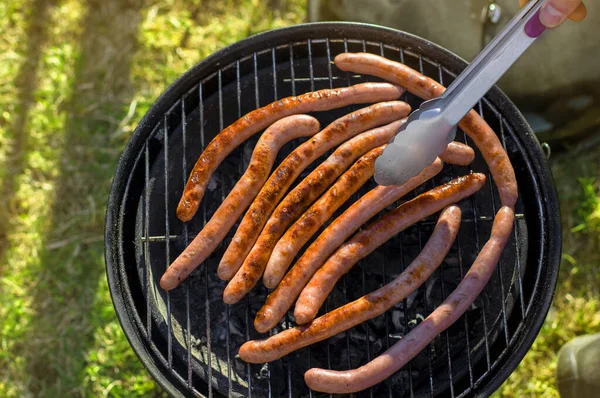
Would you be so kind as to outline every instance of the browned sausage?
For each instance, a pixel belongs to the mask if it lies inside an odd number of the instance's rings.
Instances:
[[[410,92],[426,100],[438,97],[445,91],[444,87],[437,82],[404,65],[373,54],[363,53],[344,53],[335,57],[334,62],[339,69],[350,72],[373,75],[404,87]],[[514,171],[509,159],[497,136],[486,122],[472,109],[458,125],[474,142],[481,152],[488,166],[499,191],[502,204],[514,208],[518,195],[517,184]]]
[[[361,158],[329,188],[327,192],[312,205],[286,232],[276,246],[265,270],[264,279],[265,286],[269,288],[275,288],[283,277],[289,265],[299,250],[331,215],[341,206],[365,183],[373,176],[375,160],[383,153],[384,145],[370,151]]]
[[[385,83],[366,83],[344,88],[326,89],[308,93],[298,96],[281,99],[247,114],[226,128],[213,139],[204,150],[197,161],[188,179],[181,199],[177,208],[177,217],[183,221],[189,221],[196,212],[212,175],[220,164],[233,150],[250,137],[280,119],[286,116],[317,111],[325,111],[353,104],[363,104],[394,100],[400,97],[404,90],[398,87]]]
[[[301,293],[296,303],[294,315],[297,323],[302,324],[309,322],[314,319],[319,309],[341,276],[348,272],[358,261],[366,256],[390,238],[419,220],[436,212],[453,203],[457,202],[479,190],[485,183],[485,175],[477,173],[458,178],[446,184],[435,188],[400,206],[355,235],[335,252],[315,274]]]
[[[287,312],[314,273],[333,252],[350,236],[366,222],[377,214],[415,188],[436,175],[442,170],[443,164],[438,158],[437,160],[403,185],[399,186],[380,186],[370,191],[349,207],[345,212],[332,222],[310,246],[287,274],[279,285],[267,298],[266,302],[257,314],[254,323],[256,330],[262,333],[266,332],[275,326]]]
[[[360,182],[360,186],[356,184],[352,185],[352,191],[342,184],[336,184],[316,202],[309,209],[303,216],[290,227],[276,245],[267,264],[264,275],[264,285],[269,288],[275,288],[283,278],[289,266],[302,247],[312,236],[329,218],[364,182]],[[440,156],[442,160],[447,159],[453,164],[457,163],[463,165],[471,163],[474,157],[474,151],[466,145],[452,142]],[[372,166],[368,171],[370,173],[368,177],[372,176],[374,170]]]
[[[303,180],[284,198],[271,215],[257,241],[248,255],[254,261],[262,261],[266,264],[273,248],[288,226],[320,195],[330,186],[332,182],[359,157],[368,151],[389,141],[397,131],[406,118],[384,126],[376,128],[360,134],[342,144],[321,164]],[[219,277],[224,280],[230,280],[238,269],[220,268]]]
[[[442,161],[446,163],[463,166],[467,166],[473,162],[475,155],[475,153],[473,149],[467,145],[454,141],[449,143],[446,150],[439,156]]]
[[[279,120],[265,130],[254,148],[251,160],[244,174],[202,230],[170,266],[162,277],[160,283],[161,287],[166,290],[170,290],[174,288],[211,254],[226,235],[236,221],[247,208],[259,191],[268,177],[278,152],[285,143],[300,137],[312,136],[320,131],[320,124],[316,118],[306,115],[293,115]]]
[[[464,314],[481,292],[489,280],[511,233],[514,219],[514,211],[509,207],[503,207],[498,213],[494,223],[490,239],[485,245],[463,280],[446,300],[422,322],[380,356],[360,368],[347,371],[338,371],[314,368],[305,373],[305,381],[312,390],[335,394],[346,394],[361,391],[385,380],[404,366],[430,343],[434,338],[453,324],[458,318]]]
[[[440,264],[447,254],[459,230],[461,218],[461,210],[454,205],[442,212],[432,235],[421,252],[404,272],[387,285],[361,298],[336,309],[320,317],[307,326],[289,329],[265,340],[253,341],[243,344],[239,351],[240,357],[247,362],[256,363],[269,362],[300,348],[328,338],[349,329],[354,326],[380,315],[405,298],[422,284]],[[278,344],[285,340],[285,344]]]
[[[245,261],[263,262],[258,267],[264,267],[267,263],[275,245],[290,224],[295,220],[340,176],[352,163],[366,152],[374,148],[387,143],[394,135],[406,120],[406,118],[360,134],[339,146],[334,153],[330,156],[292,190],[285,197],[273,212]]]
[[[319,133],[293,151],[274,172],[261,190],[245,215],[230,245],[222,258],[219,268],[231,270],[240,267],[258,236],[269,216],[291,184],[307,166],[331,148],[368,129],[403,118],[410,112],[410,106],[404,102],[393,101],[379,103],[351,113],[335,121]],[[253,288],[263,271],[265,267],[252,269],[246,268],[240,269],[226,287],[223,296],[224,301],[229,304],[235,303]],[[222,271],[218,274],[230,274]]]

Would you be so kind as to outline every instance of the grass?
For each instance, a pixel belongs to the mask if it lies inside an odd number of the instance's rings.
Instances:
[[[135,125],[155,99],[178,76],[207,55],[224,46],[265,29],[301,22],[304,4],[296,1],[283,4],[281,11],[270,11],[264,3],[254,0],[213,2],[208,7],[199,1],[147,1],[12,0],[0,3],[0,152],[1,200],[0,259],[2,278],[0,289],[1,348],[0,353],[0,397],[44,396],[138,396],[163,395],[147,374],[128,345],[114,314],[104,274],[103,245],[103,227],[106,199],[118,157]]]
[[[306,5],[304,0],[272,1],[244,0],[211,2],[174,0],[163,1],[129,0],[6,0],[0,3],[0,220],[0,397],[114,396],[160,396],[164,394],[145,371],[130,348],[115,317],[104,275],[103,227],[106,199],[117,159],[141,116],[173,80],[202,58],[224,46],[260,31],[304,21]],[[519,368],[499,390],[497,396],[558,396],[554,385],[555,355],[561,345],[573,337],[600,328],[600,296],[598,290],[600,256],[595,249],[600,240],[599,157],[597,152],[569,154],[552,161],[561,199],[565,243],[563,265],[552,311],[537,341]]]

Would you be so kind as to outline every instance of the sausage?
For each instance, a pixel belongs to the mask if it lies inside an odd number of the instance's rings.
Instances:
[[[410,112],[410,106],[404,102],[394,101],[379,103],[353,112],[337,120],[294,150],[279,166],[267,181],[243,218],[230,245],[227,249],[219,265],[219,275],[231,274],[233,270],[239,268],[253,245],[272,211],[292,183],[307,166],[331,148],[368,129],[403,118]],[[223,298],[226,303],[232,304],[238,301],[255,286],[265,267],[252,269],[246,268],[239,269],[224,291]]]
[[[364,83],[344,88],[326,89],[282,99],[248,113],[220,132],[207,146],[197,161],[189,177],[178,205],[176,213],[179,219],[185,222],[190,220],[196,212],[212,175],[219,165],[233,150],[250,137],[280,119],[286,116],[317,111],[325,111],[353,104],[365,104],[398,99],[405,90],[387,83]]]
[[[358,261],[366,256],[390,238],[419,220],[436,212],[453,203],[457,202],[479,190],[484,185],[486,178],[484,174],[475,173],[470,175],[457,178],[444,185],[437,187],[398,207],[353,236],[350,240],[342,245],[325,263],[315,274],[301,293],[296,303],[294,313],[297,324],[307,323],[314,319],[318,311],[341,276],[348,272]]]
[[[282,279],[289,266],[302,247],[312,236],[347,199],[367,181],[365,180],[373,175],[374,170],[372,166],[367,172],[371,173],[365,178],[358,186],[358,181],[350,186],[336,183],[325,195],[312,205],[308,211],[294,224],[288,230],[275,246],[265,269],[264,283],[267,288],[275,288]],[[441,160],[446,159],[465,165],[471,163],[474,157],[474,151],[469,147],[463,144],[451,143],[440,156]]]
[[[255,329],[263,334],[275,326],[287,312],[314,273],[323,263],[342,243],[368,220],[418,186],[432,178],[442,170],[444,164],[438,159],[424,170],[401,186],[380,186],[370,191],[349,207],[345,212],[332,222],[308,248],[303,255],[286,275],[282,281],[268,297],[262,308],[258,311],[254,323]]]
[[[256,240],[266,221],[274,208],[292,183],[307,166],[331,148],[360,133],[375,126],[391,122],[407,115],[410,111],[410,106],[404,102],[394,101],[376,104],[351,113],[336,120],[311,139],[299,146],[280,164],[267,181],[245,215],[231,243],[225,252],[218,268],[218,274],[223,280],[228,276],[236,274]]]
[[[377,290],[326,314],[313,321],[310,325],[291,328],[267,339],[245,343],[240,349],[239,354],[244,361],[255,363],[269,362],[298,349],[333,336],[361,323],[380,315],[405,298],[422,284],[441,263],[447,254],[460,228],[461,212],[457,206],[451,206],[442,212],[433,233],[422,251],[414,260],[405,271],[391,282]]]
[[[224,238],[233,225],[250,204],[261,188],[268,177],[278,152],[284,144],[294,139],[301,137],[311,136],[319,132],[321,126],[316,118],[306,115],[293,115],[277,121],[265,130],[254,148],[251,160],[245,172],[229,194],[200,232],[164,273],[161,279],[160,284],[163,289],[170,290],[177,286],[200,264],[210,255]]]
[[[378,357],[362,367],[347,371],[338,371],[314,368],[305,373],[305,382],[312,390],[334,394],[345,394],[361,391],[385,380],[404,366],[430,343],[434,338],[453,324],[461,316],[465,313],[481,292],[489,280],[512,231],[514,216],[512,208],[504,206],[498,213],[494,223],[490,239],[484,246],[479,255],[463,279],[454,291],[443,303],[424,320],[399,341]]]
[[[365,183],[373,176],[375,160],[383,153],[384,145],[372,150],[363,156],[330,187],[328,191],[311,206],[285,233],[275,247],[266,267],[264,277],[264,283],[267,288],[275,288],[284,276],[288,266],[301,248],[320,227],[323,223],[327,221],[336,210]]]
[[[373,75],[404,87],[410,92],[426,100],[438,97],[446,90],[441,84],[400,63],[392,61],[377,55],[366,53],[343,53],[335,57],[334,62],[339,69],[349,72]],[[499,191],[502,205],[514,208],[518,195],[518,189],[514,171],[507,154],[498,138],[491,128],[475,111],[471,110],[458,125],[474,142],[481,152],[488,166]]]
[[[439,156],[442,161],[446,163],[462,166],[467,166],[472,163],[475,157],[475,153],[473,149],[467,145],[455,141],[451,141],[448,145],[446,150]]]
[[[274,247],[289,225],[297,219],[336,179],[342,173],[359,157],[368,151],[376,147],[387,143],[394,135],[407,118],[377,128],[358,135],[352,139],[339,146],[334,153],[330,156],[294,188],[282,201],[273,212],[245,261],[257,261],[264,263],[258,267],[264,267],[267,263]]]

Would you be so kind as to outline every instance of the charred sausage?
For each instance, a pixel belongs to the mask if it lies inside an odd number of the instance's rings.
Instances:
[[[273,288],[277,286],[283,277],[289,265],[299,250],[332,214],[365,183],[373,176],[375,160],[383,153],[384,145],[370,151],[359,159],[356,163],[333,184],[329,190],[310,207],[286,232],[276,246],[265,270],[264,283],[266,287]]]
[[[272,211],[279,202],[291,184],[307,166],[331,148],[368,129],[403,118],[411,111],[408,104],[398,101],[379,103],[353,112],[335,121],[319,133],[293,151],[279,166],[267,181],[243,218],[230,245],[227,249],[219,265],[219,275],[231,274],[233,270],[239,268],[249,252]],[[232,304],[238,301],[253,288],[262,274],[264,268],[240,268],[224,290],[223,298],[226,303]]]
[[[310,207],[306,213],[290,227],[276,245],[266,266],[264,277],[264,285],[269,288],[275,288],[283,278],[289,266],[302,247],[333,213],[342,204],[365,182],[361,182],[359,187],[356,183],[351,188],[337,183],[322,197]],[[448,159],[450,163],[463,165],[471,163],[474,157],[474,151],[466,145],[452,142],[440,156],[441,160]],[[375,169],[369,168],[369,178],[373,173]]]
[[[368,151],[389,141],[406,119],[403,119],[362,133],[340,145],[331,155],[292,190],[281,202],[270,217],[248,256],[256,259],[253,261],[262,261],[266,264],[274,246],[290,224],[320,195],[330,186],[332,182],[358,158]],[[219,277],[224,280],[230,280],[238,269],[224,267],[220,270]]]
[[[190,220],[196,212],[212,175],[219,165],[233,150],[250,137],[282,118],[286,116],[317,111],[325,111],[353,104],[363,104],[394,100],[400,97],[404,90],[396,86],[385,83],[363,83],[351,87],[321,90],[279,100],[249,113],[226,128],[209,143],[197,161],[189,177],[177,208],[177,217],[184,222]]]

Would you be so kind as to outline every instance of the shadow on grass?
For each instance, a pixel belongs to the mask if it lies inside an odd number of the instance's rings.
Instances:
[[[60,396],[87,395],[84,389],[86,356],[94,340],[94,330],[104,325],[93,325],[92,315],[99,285],[105,283],[103,253],[104,210],[111,179],[122,144],[112,141],[110,137],[119,121],[125,115],[132,97],[130,81],[130,63],[137,46],[137,32],[144,0],[88,0],[81,41],[81,52],[71,99],[65,104],[68,116],[59,176],[56,183],[56,199],[50,213],[51,219],[46,239],[49,243],[40,254],[41,267],[38,287],[33,298],[33,315],[30,336],[25,339],[27,371],[31,376],[30,392],[35,396]]]
[[[13,208],[17,177],[23,173],[25,166],[25,160],[29,140],[27,128],[27,122],[31,108],[34,103],[34,96],[38,83],[38,75],[44,46],[47,41],[49,28],[48,23],[50,10],[58,4],[58,0],[35,0],[32,5],[33,9],[26,32],[27,41],[26,46],[26,52],[27,56],[16,78],[15,85],[18,91],[17,99],[18,105],[15,119],[10,127],[13,137],[13,144],[7,155],[7,162],[8,172],[5,179],[0,180],[0,216],[3,220],[0,224],[0,277],[2,277],[5,265],[4,256],[8,246],[7,237],[11,231],[11,220],[15,212]]]

